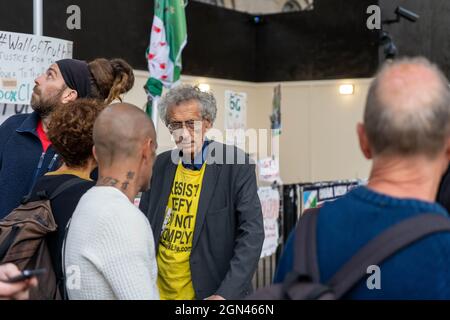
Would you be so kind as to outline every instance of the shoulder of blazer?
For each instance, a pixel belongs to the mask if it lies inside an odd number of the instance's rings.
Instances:
[[[208,157],[214,149],[218,149],[222,148],[223,150],[223,154],[224,158],[222,163],[227,164],[226,159],[227,155],[232,154],[234,155],[234,162],[238,159],[242,159],[243,158],[245,162],[244,165],[255,165],[254,160],[246,152],[234,145],[229,145],[220,143],[220,142],[213,141],[209,144]],[[214,156],[212,156],[213,158],[214,160]]]
[[[168,164],[171,159],[172,152],[174,152],[174,150],[168,150],[158,155],[156,158],[154,166],[155,169],[160,169],[164,167]]]

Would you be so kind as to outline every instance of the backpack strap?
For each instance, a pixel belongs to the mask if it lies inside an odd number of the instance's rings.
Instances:
[[[68,189],[72,187],[81,183],[86,182],[86,180],[76,177],[73,178],[63,183],[57,188],[55,189],[53,193],[50,194],[49,199],[50,200],[52,200],[59,196],[62,193]]]
[[[433,213],[425,213],[405,220],[390,227],[372,240],[356,253],[332,278],[328,284],[333,290],[337,300],[350,290],[361,280],[367,275],[367,267],[371,265],[380,265],[382,262],[396,253],[416,242],[432,234],[442,232],[450,232],[450,218]]]
[[[63,298],[64,300],[68,300],[68,296],[66,286],[66,279],[65,260],[66,242],[67,234],[71,221],[71,217],[65,227],[65,231],[62,248],[62,260],[63,288],[64,292],[61,294],[63,294]],[[85,180],[77,177],[69,180],[60,185],[50,196],[49,199],[52,200],[68,189],[83,182],[85,182]],[[58,284],[59,286],[59,282],[58,280]]]
[[[70,218],[65,228],[65,232],[63,242],[61,259],[62,257],[62,268],[63,280],[62,278],[63,284],[63,300],[69,300],[67,288],[67,280],[65,264],[66,250],[66,241],[72,218]]]
[[[71,187],[86,181],[86,180],[76,177],[73,178],[65,182],[55,189],[49,196],[46,190],[41,190],[36,192],[36,196],[41,200],[45,199],[52,200]],[[34,195],[30,193],[25,196],[21,199],[21,204],[25,204],[32,200]]]
[[[282,284],[281,290],[284,298],[287,299],[297,299],[295,292],[295,285],[299,282],[310,282],[319,283],[320,279],[320,275],[318,265],[316,243],[318,208],[313,208],[305,211],[302,215],[295,228],[294,249],[294,259],[292,271],[287,274]],[[331,290],[324,286],[316,287],[317,290],[309,293],[308,296],[303,298],[312,300],[326,292],[330,292]]]
[[[319,208],[313,208],[305,211],[301,217],[296,228],[294,261],[293,270],[299,275],[310,277],[313,282],[319,282],[320,278],[317,257],[317,243],[316,239],[317,229],[317,219],[319,211]]]

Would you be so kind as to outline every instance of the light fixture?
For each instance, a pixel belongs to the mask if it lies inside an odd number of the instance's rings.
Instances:
[[[341,84],[339,88],[339,93],[342,95],[350,95],[354,93],[354,85],[352,84]]]
[[[202,84],[198,84],[198,87],[200,91],[205,92],[209,92],[210,90],[210,85],[205,83],[200,83]]]

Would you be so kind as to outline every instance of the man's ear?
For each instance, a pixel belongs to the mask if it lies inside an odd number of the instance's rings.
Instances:
[[[151,161],[151,153],[152,149],[151,148],[152,144],[152,140],[153,139],[149,138],[143,143],[142,152],[142,156],[145,161]]]
[[[95,160],[97,163],[98,165],[98,157],[97,157],[95,145],[92,147],[92,150],[93,156]]]
[[[206,121],[205,127],[206,125],[206,130],[208,130],[212,128],[212,123],[210,121]]]
[[[366,159],[372,159],[372,153],[365,129],[363,124],[358,122],[357,127],[357,133],[359,141],[360,148],[363,154]]]
[[[74,101],[78,98],[78,94],[77,91],[69,88],[66,88],[63,93],[63,94],[61,98],[61,103],[65,104],[69,102]]]

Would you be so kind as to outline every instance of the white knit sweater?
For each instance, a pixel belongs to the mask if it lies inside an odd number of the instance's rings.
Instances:
[[[157,271],[153,236],[149,222],[142,212],[130,202],[128,198],[119,190],[113,187],[99,186],[91,189],[83,195],[73,215],[66,241],[65,265],[66,269],[68,295],[70,299],[100,299],[104,300],[117,299],[134,299],[138,300],[151,299],[159,299],[159,293],[156,285]]]

